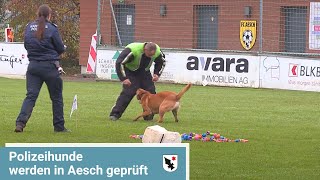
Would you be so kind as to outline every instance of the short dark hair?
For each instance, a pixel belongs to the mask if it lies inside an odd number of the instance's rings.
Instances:
[[[151,51],[156,51],[157,49],[157,47],[155,43],[149,42],[147,44],[146,42],[145,48],[146,50]]]

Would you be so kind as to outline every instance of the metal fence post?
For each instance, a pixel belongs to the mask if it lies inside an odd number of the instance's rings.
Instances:
[[[259,53],[262,53],[263,47],[263,31],[262,33],[263,29],[263,0],[260,0],[260,6],[259,4],[260,8],[260,16],[259,14],[260,19],[259,22],[260,20],[259,27]]]
[[[97,13],[97,31],[96,29],[97,33],[97,40],[96,42],[98,47],[101,43],[100,40],[101,34],[100,36],[101,32],[100,28],[101,20],[101,0],[98,0]]]

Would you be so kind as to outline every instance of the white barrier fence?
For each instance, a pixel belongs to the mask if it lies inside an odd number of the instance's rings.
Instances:
[[[260,88],[266,88],[287,89],[292,90],[315,91],[320,91],[320,60],[293,58],[275,57],[271,57],[261,56],[261,64],[260,73],[261,79]]]
[[[295,90],[312,91],[320,91],[320,61],[315,59],[308,59],[274,56],[248,56],[232,54],[233,55],[223,54],[218,54],[207,52],[200,53],[198,52],[165,52],[167,64],[159,81],[166,82],[180,83],[184,84],[190,82],[194,84],[202,84],[222,86],[240,87],[267,88]],[[117,80],[115,68],[115,62],[121,51],[122,50],[97,49],[97,68],[96,74],[98,79],[113,80]]]
[[[254,56],[233,55],[213,54],[208,53],[172,52],[168,53],[165,53],[167,62],[166,66],[160,79],[160,81],[168,81],[176,83],[186,83],[190,82],[194,84],[203,84],[204,81],[208,85],[226,86],[245,87],[252,87],[259,88],[259,58]],[[97,61],[97,76],[101,79],[117,79],[115,68],[115,62],[120,52],[117,50],[98,50]]]
[[[309,59],[275,56],[248,56],[233,54],[218,54],[207,52],[176,52],[166,51],[166,56],[167,64],[159,81],[166,82],[180,83],[184,84],[189,82],[200,85],[204,84],[209,85],[239,87],[268,88],[293,90],[314,91],[320,91],[320,60],[314,59]],[[25,77],[26,72],[29,62],[27,56],[27,52],[22,43],[0,43],[0,77]],[[115,69],[115,62],[121,51],[112,49],[97,49],[97,55],[96,74],[98,79],[111,80],[117,80],[118,78]]]
[[[23,43],[0,43],[0,76],[5,77],[10,77],[21,78],[25,77],[26,72],[29,61],[27,57],[27,52],[24,47]]]

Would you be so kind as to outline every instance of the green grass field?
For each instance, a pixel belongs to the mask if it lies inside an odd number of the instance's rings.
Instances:
[[[190,179],[195,180],[228,179],[320,179],[320,113],[319,108],[320,100],[319,93],[313,92],[291,91],[263,89],[212,87],[193,86],[184,96],[181,101],[182,107],[179,113],[180,123],[175,123],[171,113],[167,113],[162,126],[169,130],[184,133],[190,132],[201,133],[208,131],[215,132],[232,139],[241,138],[248,139],[249,143],[221,143],[193,141],[184,143],[190,143]],[[25,143],[29,142],[52,143],[137,143],[142,141],[128,138],[130,134],[143,134],[145,127],[158,124],[154,121],[143,121],[133,122],[132,119],[142,110],[136,99],[134,99],[120,120],[115,122],[108,120],[108,115],[121,89],[120,82],[64,82],[64,95],[66,127],[72,129],[72,133],[59,134],[53,133],[51,103],[44,83],[33,113],[24,132],[19,134],[14,133],[15,121],[25,95],[25,80],[16,80],[0,78],[0,112],[1,116],[0,125],[0,147],[8,143]],[[185,85],[157,84],[157,91],[168,90],[178,92]],[[74,94],[78,95],[78,109],[70,120],[69,115]],[[76,129],[76,117],[78,121],[78,128]]]

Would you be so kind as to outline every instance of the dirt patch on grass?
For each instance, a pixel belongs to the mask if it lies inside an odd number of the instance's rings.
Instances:
[[[70,81],[85,82],[91,82],[96,81],[96,79],[94,75],[87,75],[79,74],[76,74],[72,75],[63,75],[61,76],[64,81]]]

